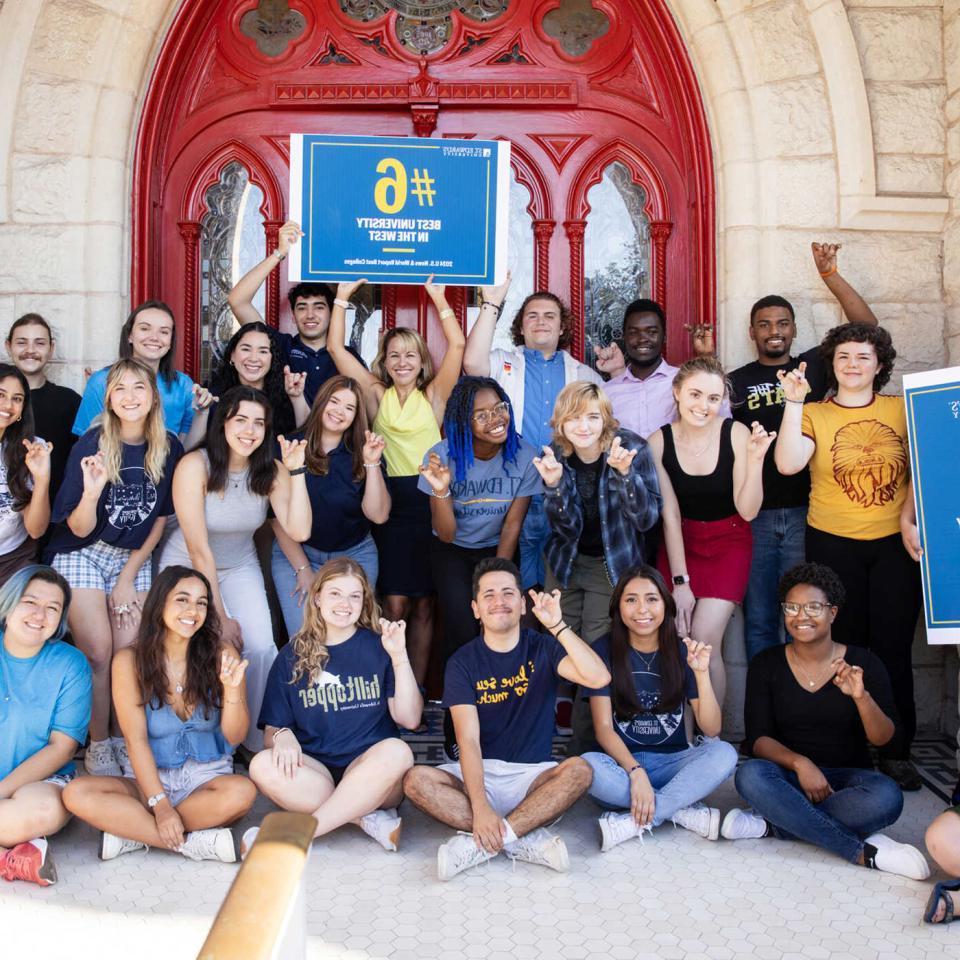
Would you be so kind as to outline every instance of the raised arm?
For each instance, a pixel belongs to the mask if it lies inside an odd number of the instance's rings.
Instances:
[[[762,506],[763,496],[762,474],[766,453],[776,437],[776,432],[769,433],[755,420],[750,431],[743,423],[734,422],[731,436],[734,453],[734,501],[738,513],[744,520],[751,521],[758,515]]]
[[[814,261],[824,283],[837,300],[848,322],[877,326],[879,321],[872,310],[857,291],[838,272],[837,253],[842,244],[818,243],[813,242],[811,246]]]
[[[620,487],[621,508],[633,527],[640,533],[646,532],[654,526],[661,515],[662,503],[656,466],[648,444],[642,442],[634,449],[623,448],[619,437],[614,437],[606,462],[613,469],[611,474]]]
[[[463,356],[463,370],[466,375],[486,377],[490,375],[490,355],[498,321],[502,311],[502,307],[511,282],[511,273],[507,272],[506,281],[498,286],[481,288],[482,302],[478,317],[467,339]]]
[[[801,362],[798,368],[786,374],[781,370],[777,371],[777,376],[783,390],[785,401],[780,430],[776,442],[774,458],[778,471],[784,475],[792,475],[801,471],[809,462],[815,450],[815,442],[808,437],[803,436],[802,429],[804,400],[810,388],[805,377],[806,362]]]
[[[363,452],[363,459],[365,478],[361,508],[364,515],[371,523],[380,524],[385,523],[389,517],[391,506],[391,498],[386,485],[384,472],[381,463],[385,442],[382,437],[371,431],[366,431]]]
[[[42,440],[33,442],[25,438],[22,442],[26,448],[25,464],[31,476],[33,486],[30,500],[23,509],[23,519],[25,528],[29,536],[35,539],[42,537],[48,528],[51,513],[49,494],[50,468],[50,456],[54,446]]]
[[[306,440],[289,441],[281,435],[278,439],[282,454],[282,462],[277,463],[277,472],[269,497],[271,506],[278,521],[291,538],[302,543],[310,537],[312,526],[312,509],[306,485],[306,471],[304,467]]]
[[[540,592],[530,589],[529,594],[532,601],[532,613],[564,649],[565,655],[557,664],[557,673],[564,679],[587,688],[600,688],[610,683],[610,674],[602,658],[564,622],[560,604],[560,590]]]
[[[82,475],[83,492],[78,503],[66,518],[66,522],[73,535],[79,538],[85,538],[93,532],[96,526],[99,500],[107,484],[107,476],[103,454],[99,452],[79,459],[79,465]],[[71,457],[70,467],[75,460]]]
[[[277,249],[269,253],[266,257],[243,276],[228,294],[228,304],[239,324],[243,325],[263,320],[252,302],[258,291],[272,271],[278,267],[286,257],[292,244],[296,243],[303,234],[298,223],[288,220],[279,230]]]
[[[418,468],[421,475],[430,487],[430,510],[432,527],[441,542],[452,543],[456,535],[456,520],[453,508],[453,498],[450,490],[451,478],[451,469],[443,463],[437,453],[431,452],[428,457],[428,462]]]
[[[380,618],[381,642],[384,649],[390,658],[394,677],[394,695],[388,699],[388,709],[394,722],[408,730],[414,730],[419,726],[423,708],[423,698],[412,670],[408,654],[405,635],[406,623],[402,620],[395,622]]]
[[[433,283],[432,275],[424,286],[437,311],[446,340],[446,349],[438,371],[433,379],[427,386],[425,391],[439,423],[442,423],[446,402],[460,376],[465,344],[465,337],[455,313],[449,305],[445,296],[445,286]]]
[[[689,638],[684,638],[687,656],[687,663],[693,673],[697,687],[697,697],[690,702],[697,726],[706,737],[720,736],[722,722],[722,710],[716,697],[709,674],[709,664],[712,654],[712,646]]]
[[[355,281],[341,282],[338,287],[331,314],[326,341],[326,347],[340,374],[355,379],[366,393],[374,390],[378,403],[384,387],[377,379],[346,347],[346,311],[350,298],[360,286],[366,283],[365,279]]]

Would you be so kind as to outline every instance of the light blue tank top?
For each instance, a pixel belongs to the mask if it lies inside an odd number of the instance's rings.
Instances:
[[[173,769],[181,767],[188,759],[205,762],[219,759],[232,753],[231,749],[223,737],[220,726],[220,709],[211,709],[207,717],[202,706],[195,707],[191,716],[185,721],[180,719],[170,704],[166,703],[159,707],[154,703],[148,703],[145,707],[149,743],[158,768]]]

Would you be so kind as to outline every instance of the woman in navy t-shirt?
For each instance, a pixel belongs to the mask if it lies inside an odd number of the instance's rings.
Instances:
[[[85,768],[92,774],[120,776],[124,745],[115,726],[113,742],[110,738],[110,670],[113,653],[134,642],[142,605],[151,584],[150,557],[161,536],[167,516],[173,513],[171,479],[182,450],[179,440],[166,430],[154,371],[139,360],[130,358],[117,361],[108,371],[103,421],[84,434],[73,446],[51,518],[57,524],[46,552],[56,570],[64,576],[74,593],[69,622],[71,634],[92,665],[94,677],[93,711],[90,726],[91,741],[85,756]]]
[[[265,750],[256,755],[249,766],[250,775],[262,792],[283,809],[311,813],[318,820],[314,836],[320,836],[353,821],[388,850],[396,850],[402,823],[395,808],[402,798],[402,779],[413,764],[412,750],[399,738],[398,725],[411,729],[419,725],[423,703],[407,654],[404,621],[390,622],[378,618],[379,611],[371,588],[359,564],[346,557],[330,560],[321,568],[307,596],[303,627],[279,654],[270,671],[258,724],[264,731]],[[241,849],[244,853],[254,841],[256,827],[245,833]]]
[[[732,774],[738,761],[735,748],[718,738],[723,717],[708,674],[712,647],[677,636],[675,601],[659,571],[643,564],[625,572],[614,589],[610,603],[611,633],[594,644],[594,649],[609,667],[612,679],[609,686],[584,692],[589,697],[596,738],[605,751],[584,754],[595,774],[589,795],[611,811],[600,817],[603,851],[670,820],[713,841],[719,836],[719,810],[698,803]],[[685,712],[688,704],[703,735],[692,745],[687,742]]]

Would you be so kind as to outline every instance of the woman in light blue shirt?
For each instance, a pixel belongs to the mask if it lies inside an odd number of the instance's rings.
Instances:
[[[91,711],[92,673],[83,653],[61,640],[66,630],[71,589],[62,576],[46,566],[31,565],[15,573],[0,590],[0,746],[0,877],[49,885],[56,881],[56,872],[45,837],[59,831],[70,817],[61,800],[62,789],[74,776],[73,754],[85,740]]]

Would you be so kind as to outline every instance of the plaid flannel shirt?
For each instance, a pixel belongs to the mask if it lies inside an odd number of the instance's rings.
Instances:
[[[635,433],[621,429],[616,434],[624,448],[637,451],[626,477],[607,464],[605,454],[599,482],[599,511],[606,569],[610,582],[614,585],[626,570],[645,561],[644,533],[654,527],[661,513],[662,501],[654,460],[647,442]],[[545,509],[550,527],[550,535],[545,548],[545,558],[553,574],[564,588],[568,584],[584,522],[583,506],[576,488],[574,469],[554,443],[554,454],[563,467],[562,479],[556,488],[545,488]]]

